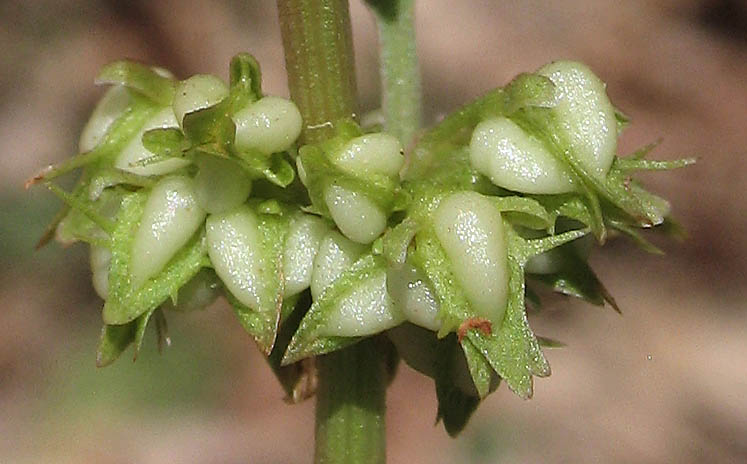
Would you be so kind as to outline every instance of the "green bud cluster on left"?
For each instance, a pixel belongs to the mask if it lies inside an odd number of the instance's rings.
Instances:
[[[136,357],[149,321],[155,319],[160,338],[164,309],[189,310],[208,306],[223,290],[231,293],[236,305],[252,310],[253,321],[242,320],[266,352],[272,347],[284,296],[293,297],[310,285],[310,269],[314,256],[308,252],[308,242],[319,241],[330,227],[321,219],[303,212],[297,205],[303,201],[276,201],[271,193],[294,184],[293,157],[302,122],[298,108],[288,99],[261,94],[259,64],[248,54],[237,55],[231,62],[229,84],[213,75],[196,75],[179,82],[167,71],[128,61],[115,62],[103,68],[95,82],[110,85],[82,131],[78,155],[43,170],[28,183],[43,182],[66,203],[43,240],[53,237],[64,243],[82,241],[90,244],[93,287],[105,301],[103,311],[104,324],[97,359],[99,366],[112,362],[134,341]],[[52,180],[78,169],[82,173],[71,192],[63,191]],[[284,189],[287,199],[304,195],[298,188]]]

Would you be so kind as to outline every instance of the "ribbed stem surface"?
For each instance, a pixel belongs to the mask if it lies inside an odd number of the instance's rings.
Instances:
[[[350,347],[318,358],[319,383],[317,392],[315,464],[381,464],[385,462],[385,408],[386,372],[380,356],[373,342],[367,340]]]
[[[351,27],[347,0],[277,0],[291,99],[299,106],[305,125],[302,134],[302,143],[314,143],[328,137],[335,122],[342,118],[357,118],[357,100]]]
[[[345,118],[357,118],[357,99],[351,29],[347,0],[278,0],[279,15],[285,53],[289,87],[292,100],[297,104],[305,122],[300,143],[316,143],[330,137],[336,121]],[[354,346],[317,358],[318,380],[317,394],[315,464],[381,464],[385,462],[385,399],[387,374],[382,357],[372,341],[366,339]]]

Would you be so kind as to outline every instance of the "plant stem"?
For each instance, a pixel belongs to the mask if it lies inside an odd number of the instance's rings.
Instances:
[[[414,17],[415,0],[393,0],[387,1],[367,0],[376,14],[380,47],[380,69],[382,85],[383,108],[385,116],[385,130],[398,138],[405,148],[411,144],[416,131],[420,129],[422,121],[421,88],[421,81],[416,48]]]
[[[357,118],[357,97],[351,27],[347,0],[278,0],[278,9],[291,99],[299,106],[304,122],[300,143],[315,143],[330,136],[335,122],[343,118]]]
[[[373,341],[369,339],[348,348],[317,358],[319,381],[317,393],[315,464],[372,464],[385,462],[385,412],[386,374],[384,365]]]
[[[347,0],[277,0],[291,97],[298,106],[304,120],[301,143],[316,143],[331,136],[336,121],[357,116],[357,103],[351,28]],[[365,340],[348,348],[317,358],[319,382],[317,391],[315,463],[320,464],[379,464],[385,462],[385,399],[387,375],[383,358],[373,341]]]

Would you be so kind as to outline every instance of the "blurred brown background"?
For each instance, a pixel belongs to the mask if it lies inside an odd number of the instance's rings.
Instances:
[[[421,0],[418,11],[419,43],[429,121],[521,72],[561,57],[585,61],[607,82],[612,101],[634,119],[622,140],[621,154],[662,137],[656,157],[699,156],[697,167],[649,177],[648,186],[673,200],[674,212],[692,234],[685,244],[667,244],[668,257],[649,256],[625,242],[615,243],[593,257],[594,265],[623,308],[624,315],[560,299],[531,321],[538,333],[565,341],[567,348],[548,352],[554,376],[536,381],[535,399],[522,402],[503,387],[484,403],[464,433],[455,441],[433,424],[436,407],[433,383],[402,366],[388,397],[390,463],[602,462],[747,462],[747,275],[747,163],[747,2],[736,0],[469,1]],[[61,463],[310,463],[313,434],[313,403],[288,407],[263,360],[223,302],[202,313],[170,317],[171,348],[159,357],[152,343],[135,365],[126,357],[102,371],[94,367],[100,303],[90,287],[85,246],[63,250],[55,244],[33,254],[33,245],[59,204],[43,187],[24,192],[21,184],[36,168],[62,159],[76,150],[77,135],[102,90],[91,85],[99,67],[124,56],[165,66],[181,77],[204,71],[226,77],[228,60],[238,51],[250,51],[261,61],[268,93],[287,94],[274,1],[10,1],[0,1],[0,461],[4,463],[48,462]],[[358,0],[352,1],[361,100],[366,110],[375,108],[378,94],[374,20]]]

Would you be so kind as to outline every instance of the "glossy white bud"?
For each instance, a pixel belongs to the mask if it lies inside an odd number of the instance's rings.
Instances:
[[[347,142],[342,149],[331,155],[331,160],[340,168],[354,175],[381,174],[393,177],[397,177],[405,161],[401,144],[396,137],[383,133],[371,133],[354,138]]]
[[[230,160],[207,155],[199,157],[196,162],[198,170],[195,180],[195,188],[198,204],[210,214],[215,214],[225,212],[235,208],[245,202],[251,191],[252,182],[245,171],[234,162]]]
[[[321,218],[308,214],[299,214],[291,221],[285,245],[285,250],[283,258],[283,272],[285,283],[284,296],[291,296],[299,293],[309,287],[311,283],[314,261],[323,239],[329,230],[328,226]]]
[[[146,176],[167,174],[185,166],[189,164],[188,160],[180,158],[171,158],[166,160],[145,164],[141,164],[141,162],[156,155],[145,148],[142,142],[142,137],[145,132],[155,129],[180,128],[173,111],[172,107],[165,107],[152,117],[127,145],[116,159],[115,164],[116,168],[136,174]]]
[[[260,308],[263,295],[267,292],[268,283],[262,277],[263,266],[270,266],[263,257],[261,239],[256,214],[246,205],[230,212],[209,216],[206,222],[208,253],[216,273],[232,295],[245,305],[255,310]]]
[[[406,320],[414,324],[432,331],[438,331],[442,325],[438,318],[439,305],[434,293],[422,275],[412,266],[407,263],[399,269],[391,268],[387,270],[387,288],[394,305],[403,315]]]
[[[556,104],[554,111],[569,140],[571,150],[592,176],[603,179],[609,170],[616,154],[617,136],[617,124],[614,108],[606,93],[606,86],[587,66],[577,62],[567,61],[557,61],[544,66],[537,71],[548,78],[555,84]]]
[[[278,97],[268,96],[262,98],[236,113],[233,118],[236,128],[235,147],[240,150],[252,148],[258,150],[262,153],[267,154],[288,150],[299,136],[302,128],[302,117],[296,105],[289,100]]]
[[[360,257],[365,250],[365,247],[346,238],[336,231],[329,231],[322,240],[313,265],[311,285],[311,292],[314,299],[320,298],[326,288],[331,284]]]
[[[112,255],[111,251],[107,248],[102,246],[91,245],[89,258],[92,272],[92,283],[95,291],[102,299],[106,300],[108,296],[108,283],[109,271]]]
[[[373,335],[402,323],[405,318],[395,308],[387,292],[386,283],[386,271],[382,269],[371,277],[357,285],[345,296],[340,299],[334,309],[328,317],[327,322],[320,330],[320,335],[349,337]]]
[[[220,282],[212,271],[203,269],[178,290],[176,304],[169,298],[164,304],[165,309],[177,311],[188,312],[204,309],[214,302],[219,295]]]
[[[491,179],[495,185],[518,192],[540,194],[555,194],[569,192],[575,188],[569,168],[548,151],[542,143],[522,130],[517,124],[503,116],[483,121],[477,125],[473,132],[470,144],[470,162],[477,171]]]
[[[501,214],[489,199],[475,192],[457,192],[442,200],[434,214],[434,225],[437,236],[450,262],[452,271],[458,283],[464,291],[477,316],[486,318],[495,324],[500,324],[506,309],[508,294],[508,272],[507,251]]]
[[[182,176],[172,176],[160,180],[153,188],[148,197],[132,246],[130,270],[133,286],[138,289],[145,281],[159,273],[171,259],[189,240],[203,223],[206,213],[197,203],[192,179]]]
[[[333,220],[342,233],[350,239],[358,243],[365,244],[371,243],[386,229],[387,217],[380,207],[362,193],[350,190],[337,185],[329,185],[325,192],[325,201]]]
[[[82,132],[79,141],[79,149],[81,153],[91,151],[101,142],[113,123],[124,113],[128,106],[131,98],[127,89],[121,85],[115,85],[108,90],[97,104]]]
[[[176,118],[181,127],[186,114],[210,107],[218,103],[225,98],[229,94],[229,90],[226,84],[219,78],[213,75],[199,74],[191,77],[179,83],[176,88],[173,103],[173,110]]]

